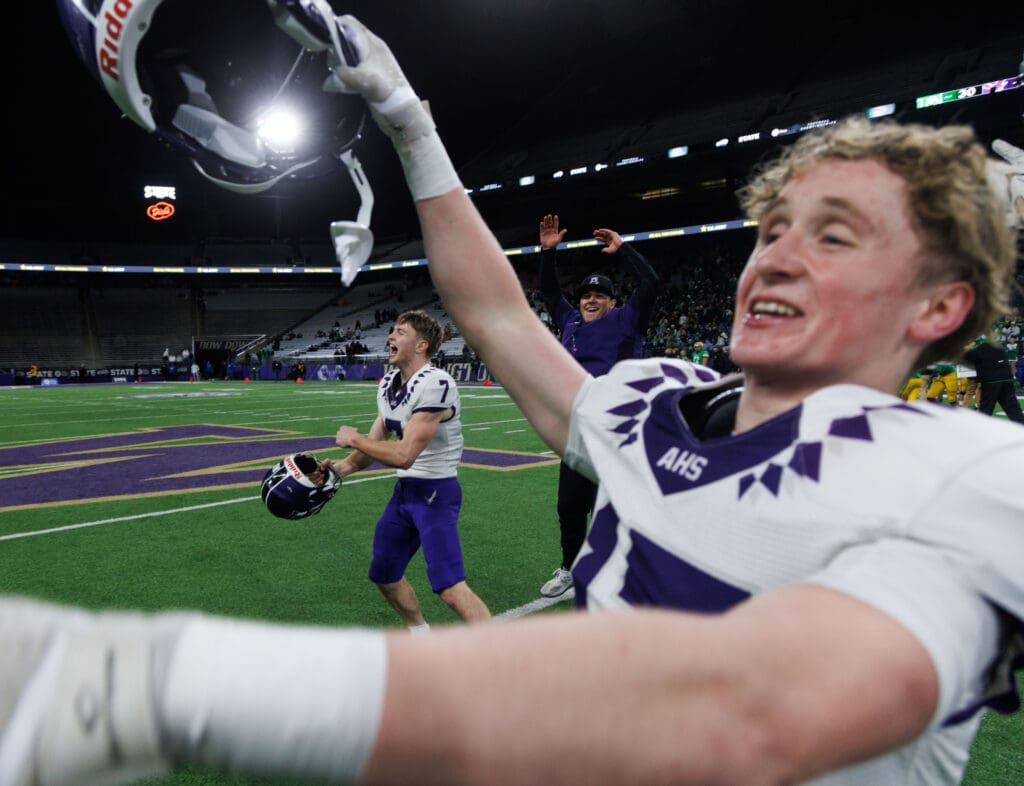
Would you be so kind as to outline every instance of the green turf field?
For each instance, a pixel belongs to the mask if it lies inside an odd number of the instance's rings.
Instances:
[[[390,494],[394,476],[388,469],[351,477],[319,516],[296,522],[276,520],[258,500],[258,483],[266,469],[282,456],[301,451],[340,457],[344,452],[333,447],[333,435],[340,424],[367,430],[375,416],[374,383],[213,382],[0,389],[5,416],[0,424],[0,593],[19,593],[98,608],[197,608],[213,613],[292,622],[398,627],[400,621],[366,577],[374,524]],[[468,581],[495,614],[562,613],[572,606],[567,601],[533,612],[539,589],[561,558],[555,508],[558,463],[500,387],[462,386],[465,452],[460,478],[465,493],[460,525]],[[1024,716],[986,718],[965,783],[989,786],[1024,784]],[[455,622],[458,618],[430,592],[421,557],[415,559],[408,573],[431,624]],[[160,785],[266,783],[191,771],[160,780]]]

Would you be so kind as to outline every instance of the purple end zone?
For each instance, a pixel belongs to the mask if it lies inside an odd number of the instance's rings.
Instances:
[[[464,448],[461,463],[501,468],[507,468],[546,463],[558,459],[553,455],[542,455],[496,452]]]
[[[316,455],[335,448],[332,437],[269,438],[282,436],[280,431],[212,425],[197,425],[0,449],[0,470],[20,468],[0,478],[0,509],[18,506],[52,504],[140,494],[170,494],[241,484],[251,484],[254,495],[267,470],[283,456],[301,452]],[[466,449],[463,454],[463,464],[504,468],[550,462],[553,457]],[[200,444],[168,445],[161,443],[185,439],[203,439]],[[258,461],[260,466],[238,469],[231,465]],[[87,462],[79,466],[62,467],[63,464]],[[384,468],[375,463],[371,468]]]

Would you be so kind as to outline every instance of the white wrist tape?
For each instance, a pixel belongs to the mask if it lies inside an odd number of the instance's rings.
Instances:
[[[97,614],[32,600],[4,598],[0,605],[0,780],[5,786],[75,784],[97,785],[123,783],[168,771],[170,762],[163,752],[153,689],[154,664],[185,621],[180,615],[168,615],[156,621],[138,614],[113,613]]]
[[[171,753],[177,761],[207,765],[234,773],[351,782],[360,774],[375,740],[382,712],[386,678],[386,645],[383,633],[366,630],[343,630],[309,627],[287,627],[205,617],[187,624],[169,661],[161,702],[163,725]]]
[[[438,134],[426,103],[420,101],[409,87],[396,89],[385,101],[371,105],[371,112],[378,125],[392,140],[404,170],[411,194],[416,201],[441,195],[462,186],[461,182]]]

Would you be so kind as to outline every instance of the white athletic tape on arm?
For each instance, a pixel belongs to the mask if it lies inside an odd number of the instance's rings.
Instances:
[[[427,104],[421,101],[408,87],[396,90],[383,102],[371,105],[371,113],[378,125],[391,139],[399,156],[411,194],[416,201],[441,195],[462,186],[460,179],[437,132]]]
[[[277,626],[207,617],[190,623],[184,630],[171,657],[162,694],[163,726],[176,762],[204,764],[236,773],[350,782],[360,774],[375,740],[383,707],[387,658],[385,636],[376,631]]]
[[[405,145],[395,144],[411,195],[416,202],[438,196],[463,187],[445,148],[439,136],[435,133],[420,137]]]

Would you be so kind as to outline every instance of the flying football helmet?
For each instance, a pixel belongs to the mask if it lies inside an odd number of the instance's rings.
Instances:
[[[368,112],[364,101],[343,91],[333,68],[359,63],[351,32],[336,16],[327,0],[57,0],[59,14],[75,51],[124,116],[189,158],[203,177],[230,191],[258,194],[283,180],[310,179],[347,169],[361,200],[357,221],[333,222],[331,234],[346,286],[369,256],[373,240],[368,226],[374,198],[353,150],[361,135]],[[306,117],[302,133],[287,138],[275,132],[286,109]]]
[[[284,457],[265,474],[261,484],[261,497],[268,510],[276,517],[284,519],[299,519],[317,514],[329,500],[334,497],[341,484],[341,479],[328,469],[326,481],[318,484],[309,476],[318,469],[318,462],[314,456],[299,453]]]

